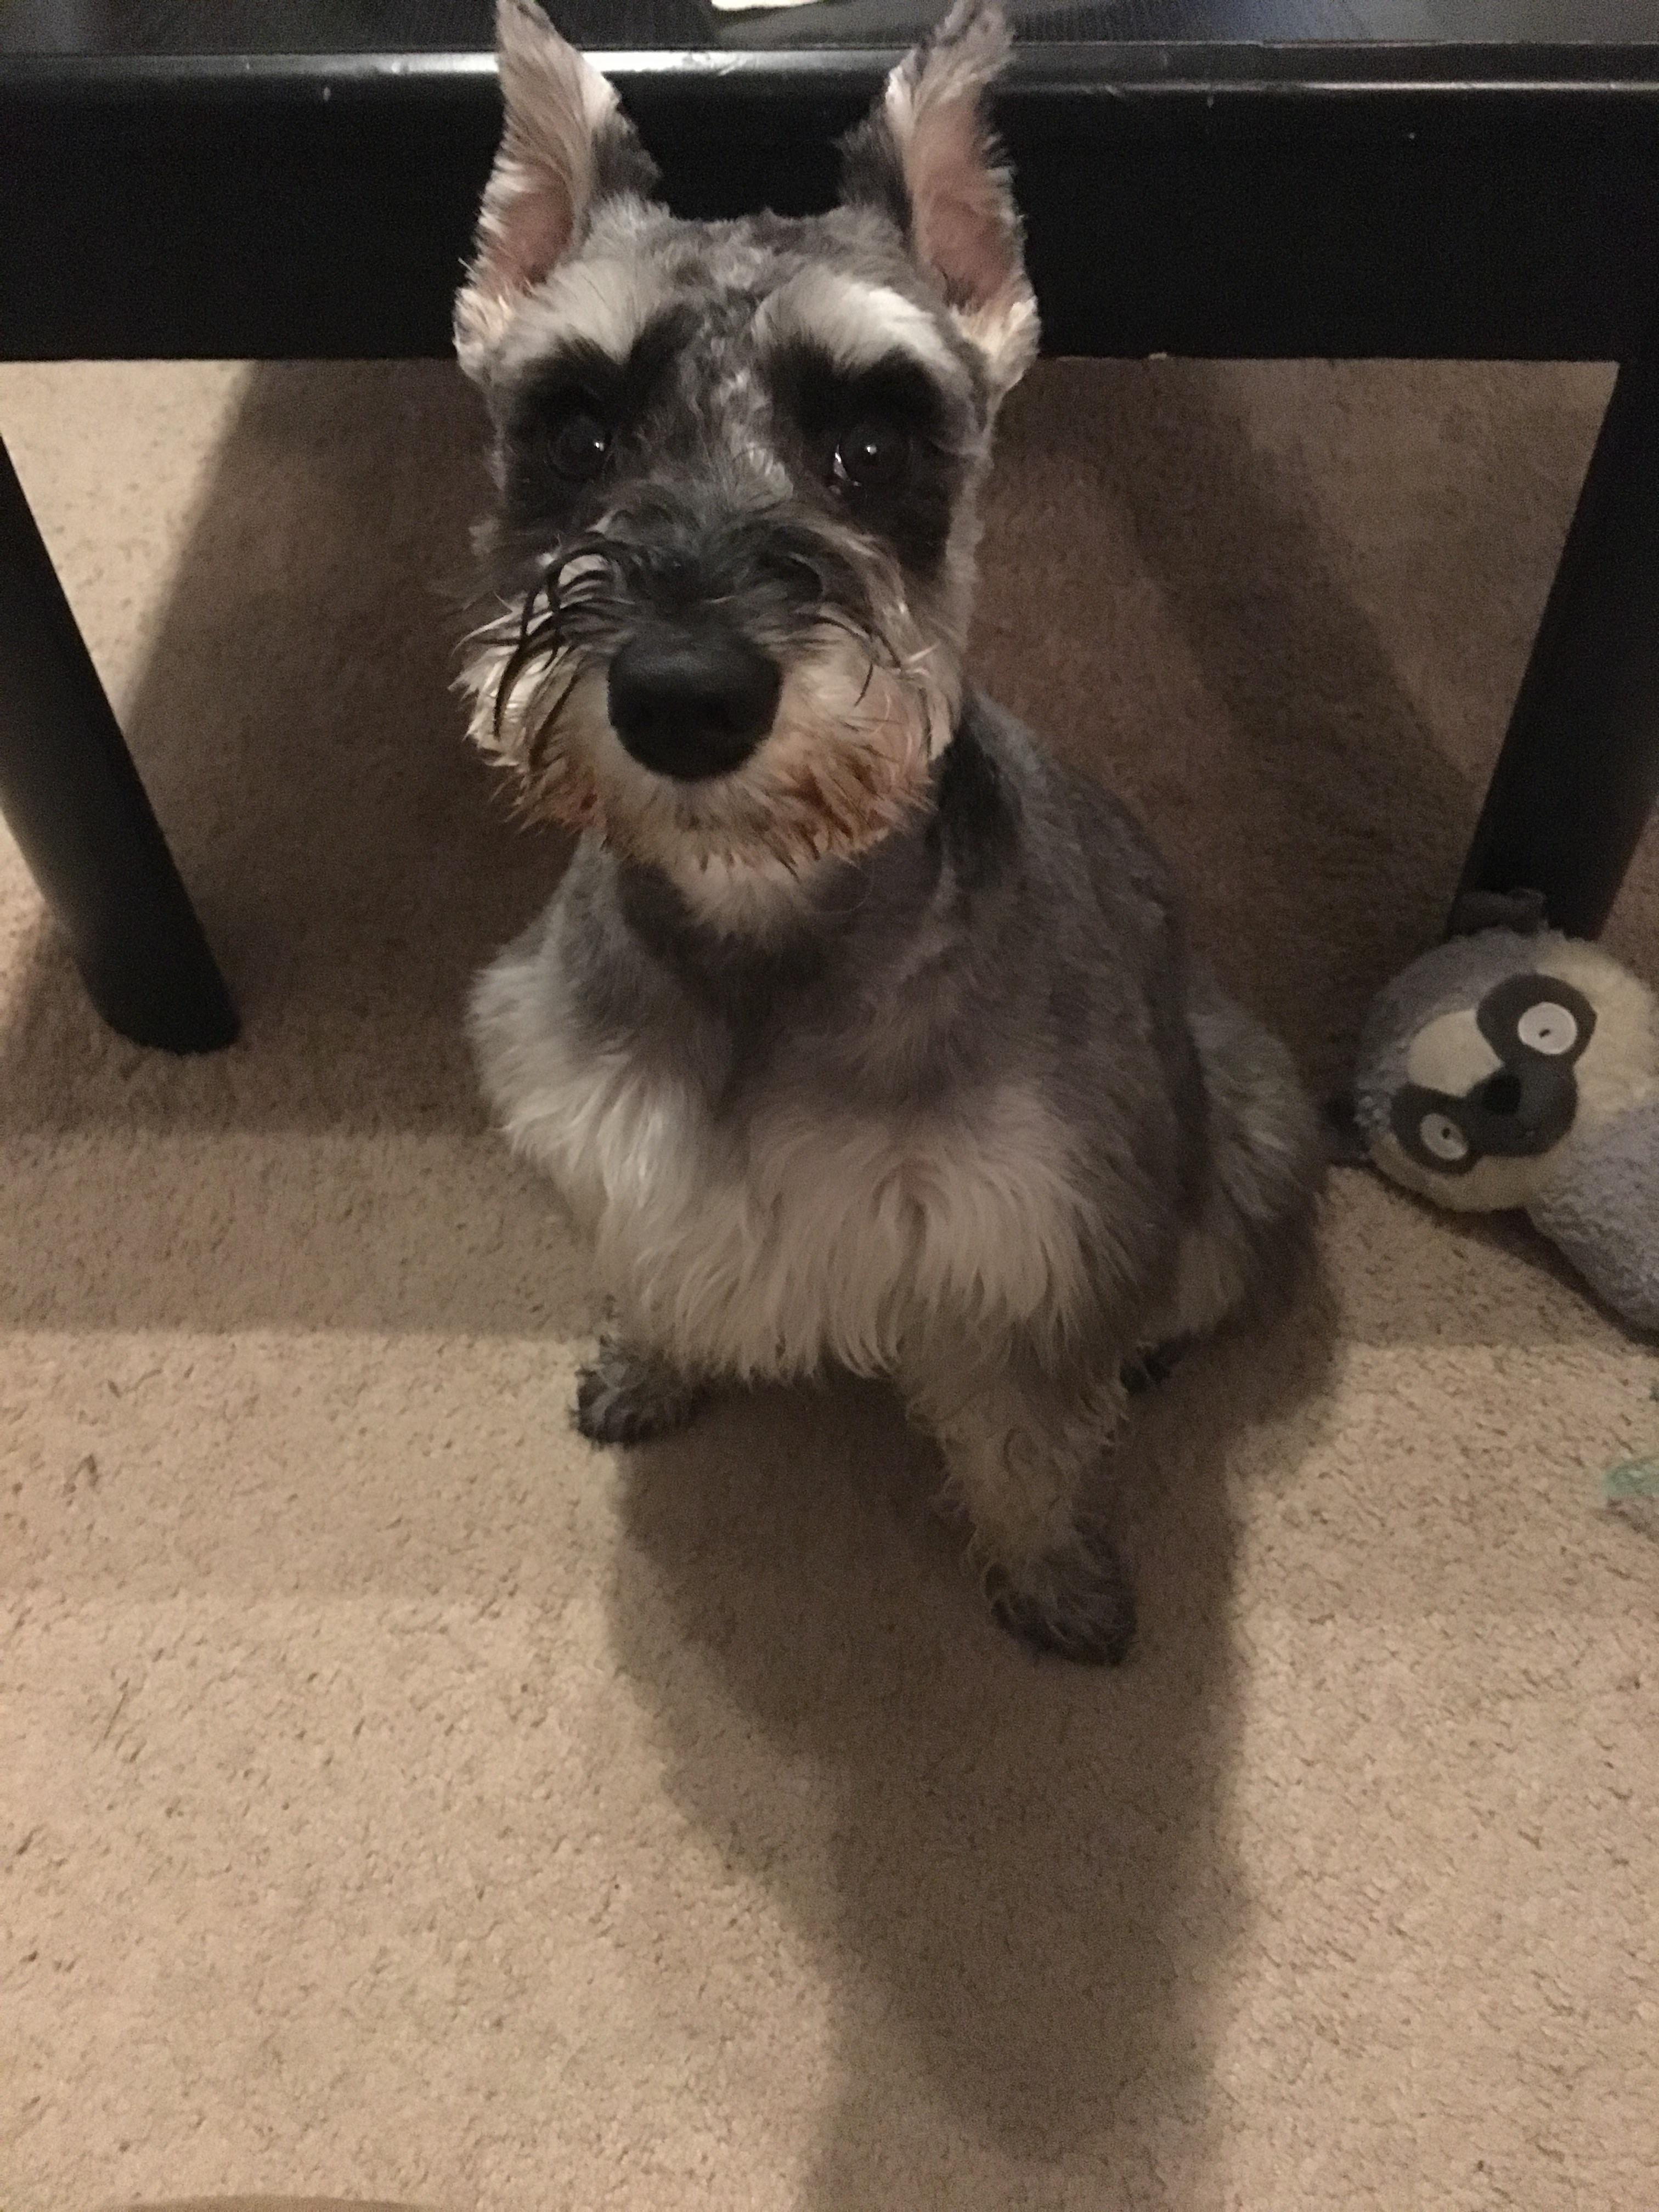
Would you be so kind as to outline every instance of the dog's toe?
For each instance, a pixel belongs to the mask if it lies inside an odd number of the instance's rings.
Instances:
[[[626,1445],[643,1442],[683,1426],[694,1417],[703,1400],[703,1390],[653,1357],[614,1343],[602,1343],[594,1362],[579,1373],[574,1422],[580,1433],[597,1445]]]
[[[1005,1569],[994,1569],[988,1579],[988,1592],[994,1616],[1004,1628],[1035,1650],[1086,1664],[1116,1666],[1127,1656],[1136,1631],[1136,1609],[1133,1585],[1115,1550],[1103,1547],[1043,1563],[1016,1577]]]

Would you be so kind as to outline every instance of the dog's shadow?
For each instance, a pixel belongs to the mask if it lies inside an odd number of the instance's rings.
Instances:
[[[1244,1914],[1228,1808],[1239,1727],[1230,1608],[1237,1501],[1256,1484],[1291,1482],[1314,1438],[1334,1330],[1329,1296],[1316,1284],[1273,1337],[1209,1347],[1136,1407],[1122,1452],[1127,1541],[1140,1597],[1142,1632],[1127,1667],[1108,1674],[1032,1658],[996,1631],[961,1564],[957,1538],[927,1510],[931,1462],[883,1391],[853,1385],[727,1403],[686,1435],[630,1455],[611,1602],[618,1658],[660,1730],[669,1787],[738,1875],[766,1888],[810,1953],[832,2009],[836,2082],[799,2204],[811,2208],[1025,2203],[1024,2172],[1111,2172],[1115,2201],[1191,2204],[1219,2122],[1211,2063],[1219,1984]],[[958,2142],[960,2156],[941,2170],[940,2142]]]

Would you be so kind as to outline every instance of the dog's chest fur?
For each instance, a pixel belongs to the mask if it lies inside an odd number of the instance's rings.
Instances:
[[[666,1055],[647,1030],[596,1040],[563,969],[557,908],[483,977],[475,1002],[475,1034],[487,1085],[514,1144],[551,1176],[593,1242],[601,1274],[632,1326],[687,1367],[754,1377],[809,1372],[830,1360],[866,1373],[891,1369],[906,1345],[940,1322],[991,1332],[1062,1328],[1087,1291],[1084,1243],[1068,1136],[1033,1084],[1011,1073],[933,1109],[823,1099],[803,1062],[787,1053],[731,1112],[697,1050]]]

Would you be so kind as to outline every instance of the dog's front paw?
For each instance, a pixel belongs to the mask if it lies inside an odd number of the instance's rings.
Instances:
[[[1104,1542],[1024,1565],[1018,1571],[994,1565],[987,1576],[987,1590],[994,1616],[1004,1628],[1035,1650],[1086,1664],[1118,1665],[1126,1657],[1135,1632],[1136,1612],[1133,1585],[1115,1551]]]
[[[625,1445],[644,1442],[685,1425],[697,1413],[707,1393],[702,1386],[688,1379],[653,1353],[613,1340],[602,1340],[593,1363],[579,1373],[574,1420],[579,1431],[595,1444]]]

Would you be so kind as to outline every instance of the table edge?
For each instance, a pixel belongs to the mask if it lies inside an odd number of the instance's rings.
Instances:
[[[1642,102],[1659,94],[1659,44],[1624,46],[1448,46],[1432,43],[1097,42],[1017,47],[1004,86],[1012,96],[1142,98],[1200,93],[1237,99],[1437,97],[1449,100],[1593,96]],[[155,97],[283,92],[327,98],[334,89],[385,96],[471,95],[494,84],[495,58],[488,49],[402,52],[362,47],[325,53],[228,51],[173,56],[9,52],[0,45],[0,91],[64,97],[131,92]],[[899,57],[899,49],[826,47],[808,49],[618,49],[592,52],[594,66],[622,83],[681,90],[714,82],[732,92],[867,90]]]

